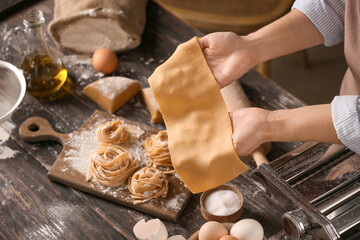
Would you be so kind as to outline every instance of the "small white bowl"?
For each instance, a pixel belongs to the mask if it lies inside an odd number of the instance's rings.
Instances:
[[[0,124],[10,119],[11,116],[14,111],[19,105],[22,101],[24,97],[26,90],[26,82],[21,70],[9,63],[4,61],[0,61],[0,100],[1,104],[0,111]]]

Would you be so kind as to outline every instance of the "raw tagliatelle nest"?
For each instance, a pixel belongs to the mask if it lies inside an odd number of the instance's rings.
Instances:
[[[96,131],[96,135],[99,141],[106,143],[117,144],[115,145],[127,144],[130,138],[128,133],[122,121],[118,120],[116,120],[111,122],[107,122],[99,126]]]
[[[98,182],[103,185],[112,187],[120,185],[124,183],[139,167],[138,161],[133,159],[131,154],[125,149],[119,146],[114,145],[105,143],[102,143],[100,147],[92,153],[90,164],[86,180],[88,181],[93,178]]]
[[[137,171],[128,181],[128,188],[131,193],[133,198],[135,199],[134,203],[136,204],[143,203],[155,198],[166,198],[168,191],[168,181],[165,174],[161,171],[155,168],[149,167],[144,167]]]
[[[149,166],[157,168],[158,167],[164,167],[169,171],[165,173],[174,173],[174,170],[170,171],[169,170],[173,167],[168,146],[168,138],[167,131],[161,131],[156,134],[151,135],[151,137],[146,138],[144,143],[144,147],[146,151],[148,158],[150,159]]]

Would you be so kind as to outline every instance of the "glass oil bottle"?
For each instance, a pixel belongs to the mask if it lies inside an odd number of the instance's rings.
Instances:
[[[44,38],[43,29],[43,25],[45,21],[43,14],[40,10],[32,10],[24,16],[23,23],[26,28],[15,28],[15,38],[19,46],[23,53],[23,58],[20,67],[23,71],[27,86],[27,91],[34,96],[42,99],[46,101],[51,101],[56,99],[61,95],[57,94],[66,82],[68,77],[68,73],[60,58],[51,52]],[[24,31],[27,43],[27,47],[24,51],[18,40],[17,35],[19,31]]]

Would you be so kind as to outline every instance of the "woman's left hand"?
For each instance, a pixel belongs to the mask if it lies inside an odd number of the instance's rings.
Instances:
[[[249,155],[263,143],[267,141],[266,137],[267,129],[267,121],[266,121],[269,111],[259,108],[243,108],[230,113],[230,117],[233,125],[233,133],[232,137],[234,148],[239,156],[245,156]]]

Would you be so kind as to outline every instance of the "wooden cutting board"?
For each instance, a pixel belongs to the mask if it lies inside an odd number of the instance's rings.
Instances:
[[[148,202],[140,204],[134,204],[130,193],[127,188],[127,184],[114,188],[101,185],[94,181],[86,181],[86,176],[91,154],[100,144],[96,137],[95,131],[98,126],[106,122],[119,119],[130,125],[136,126],[143,130],[143,134],[137,140],[130,143],[129,150],[132,154],[134,158],[137,158],[142,166],[146,166],[148,162],[145,152],[142,146],[143,140],[160,130],[97,110],[91,116],[83,125],[79,130],[69,134],[62,134],[54,131],[50,124],[46,119],[38,117],[32,117],[23,122],[19,129],[20,134],[26,141],[35,142],[52,140],[61,143],[63,147],[62,151],[48,173],[48,177],[52,180],[80,190],[138,210],[169,221],[176,222],[191,196],[191,193],[180,179],[173,174],[167,176],[169,183],[169,190],[166,199],[153,199]]]

